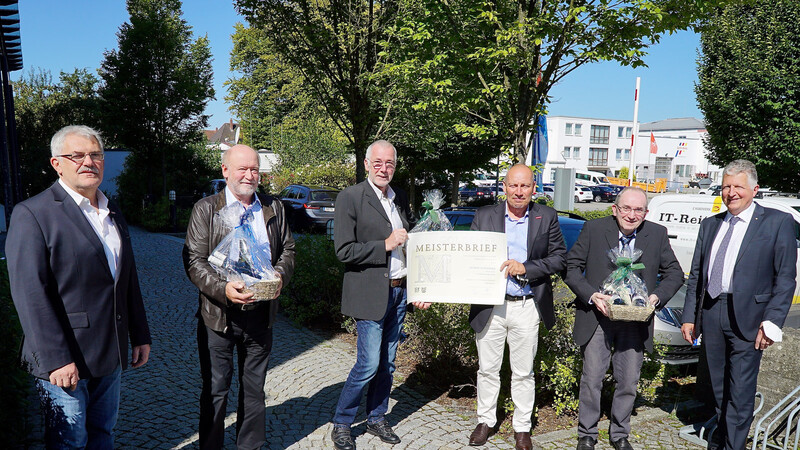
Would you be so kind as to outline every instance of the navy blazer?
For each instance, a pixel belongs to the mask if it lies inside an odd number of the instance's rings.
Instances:
[[[567,257],[567,269],[564,281],[576,295],[576,314],[573,332],[573,337],[577,345],[582,346],[588,343],[596,330],[600,320],[609,320],[593,305],[589,303],[591,295],[599,291],[603,282],[616,268],[607,254],[609,250],[619,246],[619,229],[615,216],[608,216],[586,222],[576,242],[571,249]],[[665,226],[644,220],[637,230],[634,244],[636,249],[643,250],[640,260],[646,268],[635,271],[645,283],[649,294],[656,294],[660,300],[657,308],[661,308],[672,298],[684,282],[683,272],[672,250]],[[646,349],[652,352],[653,330],[653,317],[647,322],[626,322],[633,327],[638,327]]]
[[[391,223],[377,195],[367,180],[347,188],[337,195],[335,209],[334,244],[337,257],[346,266],[343,279],[341,312],[356,319],[381,320],[386,312],[389,299],[389,265],[391,252],[386,252],[384,240],[389,237],[393,230]],[[396,194],[394,200],[404,228],[409,229],[409,205],[405,193],[401,190],[393,188]]]
[[[526,270],[524,278],[529,281],[536,306],[542,321],[549,330],[555,323],[552,290],[551,276],[566,268],[566,247],[559,225],[556,211],[549,207],[535,203],[530,203],[528,209],[529,213],[528,222],[529,226],[527,239],[528,259],[522,263]],[[486,206],[477,210],[471,226],[471,230],[505,232],[506,201],[495,205]],[[470,325],[476,333],[481,332],[490,319],[493,305],[471,305],[469,317]]]
[[[791,305],[796,285],[797,242],[795,236],[795,222],[789,214],[756,204],[754,213],[740,247],[731,281],[731,290],[733,307],[734,329],[739,331],[740,338],[754,342],[762,321],[770,321],[779,327],[783,326],[786,316]],[[683,314],[683,323],[694,323],[696,335],[701,334],[702,314],[712,246],[719,228],[728,212],[723,212],[707,218],[701,222],[692,262]]]
[[[127,368],[128,355],[127,340],[129,335],[133,346],[150,344],[151,340],[138,280],[128,228],[117,206],[109,202],[110,216],[120,234],[121,242],[117,279],[111,274],[101,241],[80,209],[58,181],[48,189],[16,206],[11,217],[6,244],[12,297],[25,335],[21,358],[28,371],[38,378],[48,379],[50,372],[72,362],[76,363],[81,380],[108,375],[118,367]]]

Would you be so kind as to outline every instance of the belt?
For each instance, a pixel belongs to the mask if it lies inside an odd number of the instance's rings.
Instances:
[[[249,311],[254,310],[260,307],[263,302],[259,301],[254,301],[252,302],[243,304],[239,304],[237,305],[239,310],[244,311]]]
[[[703,309],[709,309],[713,306],[720,301],[724,302],[728,302],[732,301],[732,294],[728,293],[722,293],[717,297],[711,298],[707,291],[705,294],[705,298],[702,305]]]
[[[515,296],[509,294],[505,294],[505,300],[508,301],[522,301],[530,299],[533,299],[533,295]]]
[[[390,286],[394,288],[397,287],[404,287],[406,283],[406,277],[401,277],[403,278],[391,279],[390,280]]]

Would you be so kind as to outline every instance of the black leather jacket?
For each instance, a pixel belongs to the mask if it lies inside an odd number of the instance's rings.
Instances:
[[[226,230],[219,218],[218,211],[225,206],[226,199],[224,190],[218,194],[201,199],[194,206],[188,227],[183,252],[184,267],[189,278],[199,289],[199,309],[197,315],[202,318],[206,326],[218,332],[225,332],[227,328],[226,311],[228,307],[234,307],[225,294],[226,279],[216,272],[208,262],[208,256],[230,230]],[[257,194],[261,204],[270,244],[272,265],[281,275],[284,287],[288,284],[293,273],[295,254],[295,242],[289,229],[282,203],[275,197]],[[271,327],[278,309],[278,300],[269,302],[269,321],[267,325]]]

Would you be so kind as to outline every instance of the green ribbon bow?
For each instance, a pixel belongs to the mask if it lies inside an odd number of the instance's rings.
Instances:
[[[627,277],[635,270],[640,270],[645,268],[645,265],[642,263],[633,263],[633,259],[629,257],[618,257],[615,263],[617,268],[610,276],[613,282],[616,282],[622,280]]]
[[[426,217],[430,217],[431,221],[434,223],[439,223],[440,221],[439,217],[438,212],[433,209],[433,205],[428,201],[424,201],[422,204],[422,208],[426,210],[419,222],[424,221]]]

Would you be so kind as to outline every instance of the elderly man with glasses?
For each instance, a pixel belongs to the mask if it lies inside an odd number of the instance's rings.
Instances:
[[[384,443],[397,444],[401,440],[393,431],[385,418],[395,365],[395,357],[406,312],[406,262],[403,250],[409,226],[409,204],[404,192],[390,186],[397,164],[397,152],[392,144],[380,139],[367,148],[364,163],[368,179],[341,192],[336,198],[334,237],[336,255],[345,265],[342,293],[342,313],[355,319],[358,334],[356,361],[345,382],[335,412],[331,437],[335,448],[341,450],[356,449],[350,428],[353,423],[364,391],[366,389],[366,431],[379,437]]]
[[[585,224],[576,242],[568,254],[565,282],[576,295],[576,314],[573,336],[581,351],[584,362],[580,383],[579,399],[578,450],[594,450],[598,437],[598,423],[600,416],[602,382],[610,362],[613,361],[613,375],[616,382],[611,411],[609,437],[614,449],[633,449],[628,439],[630,433],[630,420],[640,375],[644,348],[652,352],[653,318],[646,322],[611,321],[608,317],[608,295],[601,293],[601,284],[616,268],[607,255],[610,249],[628,247],[643,250],[640,260],[645,267],[634,272],[645,282],[649,296],[649,302],[657,308],[663,307],[683,284],[683,272],[670,245],[665,227],[645,220],[647,209],[647,194],[639,188],[629,187],[621,191],[612,207],[613,216],[596,219]]]
[[[45,444],[47,448],[114,448],[113,433],[119,406],[121,371],[128,366],[128,338],[132,344],[131,367],[140,367],[148,361],[151,339],[140,289],[127,225],[119,209],[98,189],[103,177],[104,159],[102,139],[97,131],[85,126],[68,126],[58,131],[51,140],[51,165],[60,178],[51,187],[14,207],[6,243],[12,297],[25,335],[22,355],[23,363],[35,378],[45,417]]]

